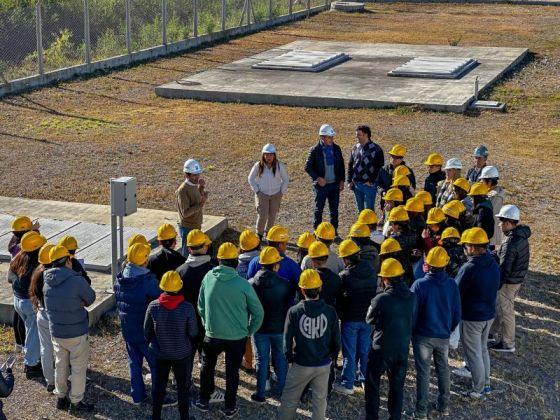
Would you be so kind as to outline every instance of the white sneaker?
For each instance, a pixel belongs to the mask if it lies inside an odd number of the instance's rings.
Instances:
[[[452,373],[458,376],[466,378],[472,378],[472,374],[471,374],[470,370],[465,367],[461,367],[463,368],[460,368],[452,370]]]
[[[216,389],[211,395],[209,401],[209,403],[217,403],[224,402],[225,398],[225,396],[223,392],[219,390]]]
[[[269,379],[266,380],[265,391],[267,391],[267,392],[271,390],[271,384]]]
[[[354,392],[353,388],[351,389],[346,388],[346,387],[339,383],[335,383],[333,386],[333,390],[337,392],[338,393],[346,395],[352,395]]]

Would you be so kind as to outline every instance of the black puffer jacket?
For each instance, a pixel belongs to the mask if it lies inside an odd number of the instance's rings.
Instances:
[[[340,303],[338,302],[341,321],[356,322],[364,322],[369,304],[376,294],[377,282],[377,274],[369,262],[361,259],[357,264],[347,268],[340,273],[342,284],[343,295]]]
[[[159,251],[149,257],[148,262],[147,268],[153,273],[154,273],[159,281],[166,272],[169,271],[175,270],[184,263],[186,259],[178,252],[172,249],[167,249],[162,246]]]
[[[528,272],[530,254],[528,238],[531,236],[531,229],[526,225],[517,225],[514,229],[507,233],[499,251],[499,263],[501,271],[501,284],[519,284],[523,282]]]
[[[483,229],[487,234],[489,239],[493,238],[494,232],[494,219],[493,208],[491,202],[487,199],[476,205],[474,209],[473,214],[475,220],[474,227],[479,227]]]
[[[315,183],[318,177],[325,178],[325,166],[323,150],[321,142],[319,142],[310,149],[305,165],[305,170]],[[341,149],[337,144],[333,144],[334,164],[334,169],[336,182],[344,182],[346,174],[343,156]]]
[[[379,171],[377,179],[377,184],[378,188],[385,192],[389,189],[393,181],[393,176],[394,168],[391,164],[387,164]],[[412,189],[416,189],[416,181],[415,176],[411,168],[406,165],[404,161],[400,164],[407,167],[411,172],[408,176],[410,180]]]
[[[257,332],[264,334],[279,334],[283,333],[285,320],[292,298],[294,292],[289,281],[281,277],[275,271],[261,269],[257,273],[250,281],[264,309],[264,319],[261,326]]]

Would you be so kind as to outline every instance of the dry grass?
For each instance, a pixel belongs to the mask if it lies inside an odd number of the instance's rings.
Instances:
[[[312,217],[312,195],[308,178],[301,169],[308,149],[313,144],[318,126],[326,121],[332,123],[340,135],[336,140],[347,152],[353,142],[353,129],[357,123],[366,123],[373,127],[374,137],[385,149],[398,142],[409,146],[407,161],[423,181],[425,170],[420,162],[430,151],[437,151],[448,157],[458,156],[468,163],[473,147],[484,142],[491,151],[490,162],[499,166],[509,202],[517,203],[533,231],[530,280],[521,293],[524,300],[520,305],[520,351],[514,356],[493,357],[498,391],[488,404],[473,407],[454,398],[453,409],[459,417],[559,418],[559,373],[556,352],[558,348],[560,299],[556,287],[560,267],[558,169],[560,162],[560,41],[556,32],[560,24],[560,8],[552,7],[497,5],[424,5],[388,4],[369,7],[372,13],[360,14],[324,13],[313,18],[190,53],[145,64],[98,77],[68,83],[0,101],[0,138],[3,152],[0,156],[3,173],[1,195],[98,203],[108,202],[108,178],[127,174],[138,177],[140,206],[173,210],[173,192],[180,181],[182,161],[194,155],[209,169],[205,174],[210,194],[206,212],[226,216],[237,230],[254,224],[254,202],[246,183],[247,174],[263,143],[274,142],[290,171],[291,185],[284,199],[279,221],[290,228],[292,236],[310,228]],[[507,80],[499,84],[488,97],[507,101],[509,112],[502,114],[486,112],[463,115],[417,111],[406,107],[390,110],[343,110],[236,104],[221,104],[157,98],[154,93],[155,86],[302,38],[372,42],[528,47],[535,57]],[[104,418],[123,408],[131,419],[137,417],[128,397],[126,358],[120,337],[115,331],[93,338],[92,375],[92,396],[99,401]],[[354,418],[360,416],[361,397],[347,399],[336,397],[330,405],[330,416],[338,418]],[[343,233],[356,217],[352,194],[345,192],[341,202],[341,225]],[[271,417],[270,408],[255,409],[244,402],[245,417]],[[52,397],[38,403],[45,416],[53,418]],[[27,392],[36,388],[18,388],[13,400],[28,404]],[[242,397],[247,399],[255,381],[244,376]],[[37,417],[37,410],[20,406],[17,415]],[[413,399],[413,383],[408,381],[407,401]],[[15,415],[14,403],[8,400],[7,409]]]

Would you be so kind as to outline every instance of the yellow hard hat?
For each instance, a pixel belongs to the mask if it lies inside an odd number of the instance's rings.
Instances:
[[[140,234],[135,234],[129,238],[128,243],[128,248],[137,243],[141,243],[146,245],[150,245],[144,235]]]
[[[465,244],[484,245],[489,243],[489,240],[487,234],[483,229],[478,227],[475,227],[470,229],[465,230],[462,235],[459,244]]]
[[[243,251],[253,250],[259,246],[260,240],[257,234],[250,230],[246,229],[241,233],[239,238],[240,248]]]
[[[21,250],[28,252],[32,252],[42,247],[48,240],[42,235],[35,231],[29,231],[22,236],[20,244]]]
[[[384,278],[392,278],[402,276],[405,272],[401,263],[397,260],[393,258],[388,258],[382,262],[380,270],[378,276]]]
[[[392,147],[392,148],[388,153],[393,156],[402,157],[404,157],[406,154],[407,150],[405,146],[398,144],[397,144]]]
[[[423,163],[428,166],[432,166],[433,165],[438,166],[442,166],[443,164],[443,158],[440,154],[436,153],[431,153],[428,157]]]
[[[411,174],[411,172],[409,168],[407,166],[403,165],[400,165],[396,167],[393,172],[393,179],[398,176],[407,176]]]
[[[426,257],[426,265],[437,268],[442,268],[448,265],[450,258],[448,254],[444,248],[440,246],[435,247],[431,248]]]
[[[473,184],[472,185],[468,194],[470,196],[486,196],[489,192],[488,188],[482,183],[478,182]]]
[[[55,245],[47,243],[41,247],[39,251],[38,258],[38,262],[43,265],[50,264],[52,261],[50,257],[50,252],[52,248],[54,248]]]
[[[275,242],[287,242],[289,239],[288,232],[287,228],[277,225],[271,228],[268,232],[266,238],[268,241]]]
[[[446,215],[458,220],[460,216],[460,215],[465,209],[464,204],[457,200],[453,200],[443,205],[442,210]]]
[[[51,263],[65,257],[70,257],[70,253],[68,251],[64,246],[60,245],[57,245],[50,249],[49,256]]]
[[[383,196],[383,200],[388,201],[398,202],[402,202],[404,201],[403,194],[401,190],[397,188],[389,188]]]
[[[66,235],[59,240],[58,245],[62,245],[63,246],[70,251],[74,251],[78,249],[78,245],[77,241],[74,236]]]
[[[375,224],[378,222],[378,218],[376,214],[373,210],[369,209],[365,209],[360,212],[357,222],[360,223],[370,225]]]
[[[393,238],[387,238],[382,242],[379,255],[381,256],[384,255],[388,254],[402,251],[402,249],[399,242]]]
[[[190,231],[189,232],[186,239],[186,243],[188,247],[193,247],[205,245],[207,240],[207,237],[205,233],[198,229],[194,229]]]
[[[467,179],[460,177],[461,178],[457,178],[453,183],[453,186],[459,187],[467,193],[470,191],[471,186]]]
[[[349,237],[360,238],[369,238],[371,233],[370,229],[367,224],[358,223],[354,223],[351,227],[351,228],[349,232]]]
[[[319,274],[316,270],[310,269],[305,269],[301,274],[299,280],[298,286],[302,289],[316,289],[322,286],[322,281]]]
[[[303,232],[298,238],[297,243],[297,247],[305,249],[309,249],[310,245],[315,241],[315,238],[311,233],[307,232]]]
[[[431,194],[427,191],[417,191],[414,197],[422,199],[424,206],[429,205],[433,205],[433,199]]]
[[[265,246],[261,251],[259,257],[259,263],[262,265],[266,265],[275,264],[279,262],[283,259],[276,248],[269,246]]]
[[[162,241],[164,240],[168,240],[173,239],[177,237],[177,233],[175,228],[170,224],[166,223],[163,223],[163,224],[159,226],[157,233],[157,239]]]
[[[336,235],[336,231],[334,227],[331,223],[327,222],[321,222],[316,228],[314,232],[315,236],[324,240],[330,241],[334,239]]]
[[[220,260],[230,260],[238,258],[239,254],[237,247],[233,244],[229,242],[226,242],[221,244],[218,250],[217,257]]]
[[[338,254],[340,258],[345,258],[349,256],[351,256],[359,252],[360,250],[359,246],[356,243],[350,239],[346,239],[340,243],[338,250]]]
[[[141,266],[141,265],[145,264],[149,257],[151,249],[149,245],[138,243],[133,245],[128,249],[127,256],[128,261],[133,264]]]
[[[27,231],[31,230],[32,226],[32,222],[30,218],[26,216],[16,216],[14,220],[11,223],[11,231],[16,232],[20,232]]]
[[[459,232],[456,228],[452,227],[449,227],[443,230],[441,238],[442,240],[452,238],[460,239],[460,237],[461,237]]]
[[[408,199],[405,205],[405,210],[410,212],[421,213],[424,211],[424,203],[421,197],[410,197],[412,198]]]
[[[391,222],[404,222],[409,221],[409,217],[407,212],[404,206],[401,205],[394,208],[390,210],[388,221]]]
[[[180,275],[175,271],[168,271],[164,273],[160,281],[159,286],[162,291],[167,292],[175,293],[181,290],[182,286],[183,286],[183,282]]]
[[[314,241],[310,246],[308,252],[308,256],[311,258],[319,258],[324,257],[329,255],[329,250],[328,248],[323,242],[319,241]]]
[[[430,209],[428,213],[426,222],[428,225],[431,224],[438,224],[444,221],[445,219],[445,214],[441,208],[433,207],[435,208]]]
[[[399,186],[410,187],[411,183],[409,177],[405,175],[401,175],[394,177],[392,181],[391,187],[397,187]]]

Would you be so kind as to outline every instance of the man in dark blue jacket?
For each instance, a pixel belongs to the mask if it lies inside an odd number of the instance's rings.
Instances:
[[[450,388],[448,361],[449,337],[461,320],[461,306],[459,290],[454,280],[447,275],[445,269],[450,259],[444,248],[438,246],[431,249],[425,259],[430,271],[422,278],[416,280],[410,290],[416,294],[418,305],[418,310],[412,338],[416,370],[416,389],[417,393],[416,408],[412,415],[414,418],[427,419],[429,397],[430,365],[433,356],[437,376],[439,393],[437,402],[433,408],[441,414],[448,415]]]
[[[482,228],[476,227],[464,231],[460,243],[464,245],[468,260],[460,269],[455,279],[458,285],[461,296],[462,320],[460,330],[464,353],[467,364],[471,370],[473,385],[472,390],[464,393],[465,397],[477,400],[485,400],[485,394],[490,391],[490,360],[487,345],[489,332],[496,313],[496,304],[497,292],[500,286],[500,269],[495,259],[486,249],[490,239]]]
[[[345,175],[345,169],[343,156],[340,147],[334,141],[335,131],[329,124],[323,124],[319,131],[319,142],[310,149],[305,165],[305,170],[312,179],[315,193],[314,229],[322,222],[323,209],[327,200],[329,201],[330,221],[338,233],[338,211],[340,192],[344,189]],[[337,236],[337,240],[341,239]]]

